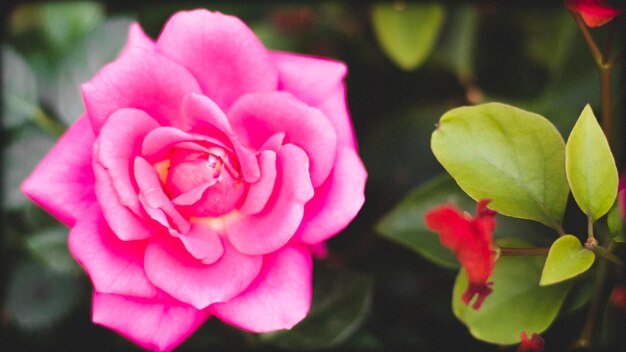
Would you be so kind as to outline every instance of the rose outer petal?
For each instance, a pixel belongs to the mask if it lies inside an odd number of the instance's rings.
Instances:
[[[316,189],[315,196],[305,207],[304,218],[296,236],[298,240],[311,244],[326,240],[341,231],[350,223],[360,210],[365,200],[364,191],[367,173],[356,152],[351,148],[343,148],[338,151],[335,167],[328,179],[321,186]]]
[[[82,85],[81,89],[87,112],[94,129],[97,134],[112,113],[123,108],[135,108],[144,111],[162,125],[172,126],[185,129],[186,124],[180,113],[183,96],[191,92],[200,92],[200,87],[194,77],[183,67],[161,55],[152,51],[141,48],[133,48],[112,63],[106,66],[90,81]]]
[[[152,283],[173,297],[183,302],[190,304],[199,309],[203,309],[214,303],[227,301],[243,291],[254,280],[261,270],[262,260],[261,256],[249,256],[241,253],[224,241],[224,252],[221,258],[215,263],[208,265],[203,264],[191,256],[180,243],[171,238],[163,237],[158,239],[150,239],[145,254],[145,269],[148,277]]]
[[[69,249],[72,254],[88,273],[96,291],[103,293],[109,293],[150,298],[156,295],[157,291],[147,278],[143,268],[145,241],[133,241],[127,242],[119,240],[109,229],[99,208],[95,205],[88,210],[84,212],[69,233]]]
[[[298,247],[286,247],[267,257],[262,272],[246,291],[225,303],[219,303],[212,306],[211,311],[222,320],[243,329],[255,332],[265,332],[283,329],[290,329],[306,316],[310,307],[312,290],[311,285],[312,261],[310,253],[305,249]]]
[[[149,50],[153,50],[155,45],[153,40],[147,36],[141,27],[137,22],[133,22],[130,27],[127,36],[127,40],[125,46],[119,56],[121,56],[128,52],[131,48],[141,48]]]
[[[246,144],[257,151],[269,139],[279,132],[284,132],[286,136],[286,142],[299,146],[306,152],[310,162],[309,172],[313,186],[317,187],[327,178],[333,166],[336,149],[336,136],[333,126],[323,113],[317,109],[311,107],[296,99],[293,95],[283,92],[274,92],[270,93],[258,93],[246,95],[237,101],[228,113],[231,122],[236,134],[242,138]]]
[[[147,350],[156,351],[172,351],[199,327],[210,316],[208,312],[198,310],[191,306],[183,304],[172,299],[160,297],[149,299],[102,293],[95,292],[93,296],[93,322],[111,329],[128,338]]]
[[[238,18],[201,9],[187,12],[182,11],[172,16],[166,24],[156,43],[156,50],[187,68],[199,81],[203,92],[223,109],[227,109],[236,99],[245,94],[253,92],[274,91],[277,86],[277,74],[266,49],[253,32]]]
[[[83,211],[89,208],[96,200],[94,189],[94,174],[92,170],[92,159],[91,150],[95,137],[88,118],[83,115],[58,141],[54,147],[22,184],[21,189],[30,198],[55,216],[66,225],[72,226]]]
[[[288,144],[281,148],[277,156],[277,176],[273,194],[264,210],[257,214],[232,217],[226,217],[225,222],[227,235],[233,246],[243,253],[250,254],[265,254],[270,253],[284,246],[293,236],[301,222],[304,211],[304,204],[313,197],[313,190],[308,172],[308,159],[305,152],[299,147]]]
[[[331,60],[279,52],[275,52],[270,55],[278,70],[279,78],[279,89],[291,93],[305,103],[321,110],[332,123],[335,129],[338,147],[347,146],[356,147],[356,143],[351,120],[347,111],[344,80],[347,70],[344,63]]]

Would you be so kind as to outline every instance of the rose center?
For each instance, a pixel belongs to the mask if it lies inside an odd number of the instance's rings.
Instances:
[[[231,165],[228,154],[222,149],[217,147],[199,151],[181,148],[176,148],[172,151],[169,169],[165,183],[165,190],[174,203],[184,212],[191,216],[203,217],[208,216],[220,216],[226,214],[236,206],[243,193],[243,185],[240,181],[240,175]]]

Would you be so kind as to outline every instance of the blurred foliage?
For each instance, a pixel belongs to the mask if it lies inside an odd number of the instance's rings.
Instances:
[[[547,117],[566,138],[585,104],[599,111],[598,77],[594,63],[569,14],[557,3],[522,7],[488,0],[459,4],[441,2],[431,6],[437,14],[417,23],[420,14],[375,14],[393,6],[333,1],[260,3],[236,1],[216,2],[107,2],[19,3],[4,13],[5,36],[2,45],[2,228],[0,259],[3,269],[0,297],[0,351],[57,350],[138,350],[134,345],[113,332],[90,323],[90,283],[68,254],[66,243],[67,229],[27,201],[19,192],[19,183],[42,158],[57,137],[84,111],[78,87],[107,62],[115,58],[123,43],[129,22],[137,20],[154,39],[173,11],[202,7],[235,15],[251,26],[269,48],[340,59],[348,64],[348,99],[363,159],[369,172],[366,203],[357,219],[339,236],[331,239],[328,263],[316,263],[314,305],[310,316],[292,331],[260,336],[240,332],[212,318],[181,346],[181,350],[281,348],[314,349],[325,348],[371,350],[494,350],[498,348],[473,338],[506,344],[514,341],[510,327],[507,339],[488,335],[508,327],[487,325],[480,314],[524,314],[524,307],[539,304],[546,307],[539,316],[525,316],[524,327],[542,330],[553,325],[543,334],[551,350],[562,350],[573,340],[572,331],[579,331],[590,286],[584,275],[577,281],[543,287],[528,284],[534,279],[538,284],[543,264],[540,258],[512,258],[497,270],[497,284],[512,290],[499,290],[503,301],[488,300],[478,313],[458,304],[464,274],[455,279],[455,272],[434,265],[414,252],[428,252],[427,258],[454,268],[455,262],[426,231],[421,218],[427,207],[449,199],[471,213],[473,206],[440,167],[430,149],[430,136],[439,117],[450,108],[498,100]],[[546,235],[552,231],[543,225],[498,215],[498,237],[518,237],[538,245],[549,245]],[[616,131],[625,131],[621,75],[614,75]],[[563,224],[567,232],[584,233],[585,225],[572,220],[582,214],[569,203]],[[622,225],[614,210],[608,226],[612,235],[624,240]],[[613,151],[622,171],[624,158],[624,138],[615,139]],[[623,321],[625,312],[607,306],[606,324]],[[623,340],[623,335],[606,328],[607,341]],[[607,26],[593,31],[601,41],[611,32]],[[570,318],[552,322],[560,305]],[[623,32],[617,34],[615,51],[623,49]],[[455,318],[449,308],[454,294]],[[390,212],[406,196],[406,201]],[[385,236],[378,238],[375,228]]]

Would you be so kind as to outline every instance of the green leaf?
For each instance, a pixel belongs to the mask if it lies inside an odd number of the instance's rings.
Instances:
[[[34,263],[26,263],[18,266],[12,276],[9,286],[6,303],[9,315],[21,329],[33,331],[40,330],[51,327],[70,312],[77,300],[78,286],[76,282],[72,277],[49,271],[44,267]]]
[[[472,4],[466,4],[459,6],[455,6],[448,11],[445,25],[442,31],[440,43],[435,50],[433,54],[433,63],[442,64],[451,69],[456,73],[462,82],[466,81],[474,75],[474,61],[480,17],[477,8]]]
[[[22,193],[20,189],[21,182],[33,171],[36,166],[51,149],[54,144],[54,139],[40,130],[29,126],[24,126],[20,131],[12,142],[3,151],[3,166],[4,174],[2,180],[3,189],[2,196],[2,202],[5,209],[15,209],[29,203],[28,199]]]
[[[565,169],[565,148],[563,139],[554,126],[542,116],[500,103],[490,103],[476,106],[456,108],[445,113],[431,139],[431,147],[436,158],[466,193],[476,200],[484,198],[491,199],[490,208],[505,215],[538,221],[559,230],[567,201],[568,191]]]
[[[84,106],[80,90],[80,85],[88,81],[106,64],[114,60],[121,50],[125,42],[128,30],[133,20],[124,16],[110,19],[91,30],[78,45],[72,49],[62,62],[56,76],[55,89],[56,97],[52,102],[60,120],[69,126],[84,113]]]
[[[590,106],[586,104],[568,139],[566,147],[566,164],[567,178],[575,200],[581,209],[594,221],[608,212],[616,199],[618,183],[618,174],[614,158],[604,134],[594,115]]]
[[[82,270],[69,252],[68,243],[68,228],[60,227],[62,228],[52,228],[35,234],[28,237],[26,243],[28,248],[34,256],[40,260],[50,271],[66,274],[77,274],[82,273]]]
[[[48,37],[51,43],[60,51],[64,51],[80,40],[82,36],[100,22],[104,18],[105,14],[103,6],[96,2],[54,2],[43,5],[42,19],[43,31]]]
[[[614,203],[612,207],[609,211],[607,215],[607,226],[610,233],[614,241],[622,243],[626,243],[626,237],[624,231],[624,221],[622,217],[621,209],[619,205],[619,195],[618,198]]]
[[[556,240],[551,247],[544,266],[540,282],[540,286],[545,286],[550,285],[570,279],[587,271],[593,265],[596,256],[593,252],[583,248],[578,238],[572,235],[565,235]]]
[[[392,4],[375,4],[372,9],[372,22],[374,31],[381,47],[391,60],[401,68],[408,71],[419,67],[431,53],[443,23],[445,13],[442,5],[434,3],[430,4],[396,3]]]
[[[318,268],[316,268],[317,273],[314,282],[313,299],[310,313],[304,320],[290,330],[284,330],[261,335],[261,342],[289,349],[322,349],[336,346],[346,341],[355,333],[365,320],[370,307],[373,296],[373,279],[366,275],[334,270],[333,271],[325,270],[320,276]]]
[[[493,274],[490,279],[493,283],[493,291],[486,299],[479,310],[475,310],[461,301],[461,295],[466,290],[468,283],[466,274],[462,269],[457,277],[454,288],[452,305],[455,316],[467,326],[471,334],[477,339],[491,343],[508,345],[519,343],[521,331],[541,333],[547,329],[556,317],[572,285],[568,282],[544,287],[539,287],[539,281],[544,260],[542,256],[507,256],[498,258]],[[524,247],[524,243],[519,241],[500,241],[501,245]]]
[[[470,210],[475,206],[475,202],[461,191],[449,176],[443,175],[430,181],[413,191],[399,204],[376,224],[376,230],[384,237],[400,244],[412,250],[439,265],[451,268],[458,268],[459,264],[452,252],[447,248],[441,245],[438,235],[427,228],[424,222],[424,216],[427,211],[436,206],[446,203],[452,203],[465,210]]]
[[[6,128],[13,128],[20,125],[31,118],[36,114],[39,107],[39,98],[37,81],[34,74],[26,61],[16,52],[11,48],[2,46],[2,91],[3,103],[2,126]]]

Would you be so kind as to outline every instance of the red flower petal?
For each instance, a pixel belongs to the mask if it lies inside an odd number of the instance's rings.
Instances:
[[[521,341],[519,346],[517,352],[539,352],[544,350],[544,341],[542,337],[537,333],[533,333],[531,338],[529,340],[525,331],[521,331]]]

